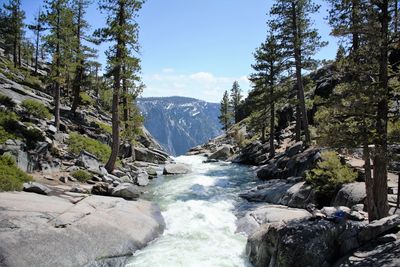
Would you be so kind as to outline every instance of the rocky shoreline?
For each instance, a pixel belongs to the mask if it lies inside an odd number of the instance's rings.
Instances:
[[[246,125],[238,129],[231,130],[203,145],[193,148],[188,155],[204,155],[209,158],[204,162],[225,161],[254,166],[254,174],[261,182],[256,186],[239,194],[252,208],[237,220],[237,231],[248,235],[246,253],[251,263],[256,267],[267,266],[399,266],[400,236],[400,211],[395,207],[397,199],[397,175],[389,172],[388,181],[389,188],[388,194],[391,216],[369,223],[365,205],[366,197],[365,184],[362,180],[364,176],[359,165],[360,160],[356,156],[342,159],[346,164],[359,172],[359,181],[343,185],[329,201],[327,206],[319,206],[314,188],[305,181],[305,172],[316,167],[321,160],[321,148],[313,147],[305,148],[301,142],[293,143],[289,129],[285,129],[279,135],[284,137],[277,145],[277,154],[272,158],[268,157],[269,145],[255,141],[243,147],[239,147],[232,136],[240,130],[247,139],[251,138],[246,131]]]

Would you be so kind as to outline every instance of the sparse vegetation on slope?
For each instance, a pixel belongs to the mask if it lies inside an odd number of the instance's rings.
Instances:
[[[79,181],[82,182],[86,182],[91,179],[92,179],[93,175],[92,175],[88,172],[84,170],[78,170],[71,173],[72,178],[73,177]]]
[[[68,146],[69,150],[73,153],[78,154],[83,150],[85,150],[94,155],[104,163],[105,162],[106,162],[111,153],[111,149],[108,145],[101,143],[101,142],[91,138],[87,137],[75,132],[69,134]]]
[[[0,191],[18,191],[22,190],[23,184],[24,183],[32,180],[32,177],[21,170],[17,166],[15,161],[13,157],[9,155],[2,155],[0,158]]]
[[[27,112],[33,116],[42,119],[49,119],[51,118],[51,114],[47,108],[44,104],[40,102],[35,100],[27,99],[28,100],[24,100],[21,105],[26,111]]]

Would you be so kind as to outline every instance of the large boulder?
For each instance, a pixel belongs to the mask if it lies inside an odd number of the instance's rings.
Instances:
[[[349,255],[344,257],[334,264],[335,267],[360,266],[389,266],[393,267],[400,266],[400,239],[395,241],[389,242],[372,242],[362,247]]]
[[[284,221],[286,222],[298,219],[303,219],[310,218],[312,215],[307,210],[290,208],[286,206],[276,205],[271,205],[267,204],[256,208],[255,210],[247,212],[245,216],[238,220],[237,225],[237,232],[244,232],[249,235],[253,234],[261,225],[268,223],[274,223]]]
[[[400,218],[397,214],[371,223],[350,221],[343,220],[339,222],[328,220],[294,220],[287,223],[282,222],[262,225],[257,231],[248,238],[246,250],[250,260],[255,267],[264,266],[332,266],[337,259],[342,256],[377,238],[381,235],[388,231],[396,229],[400,224]]]
[[[90,153],[84,150],[82,150],[79,155],[76,162],[76,165],[79,166],[83,167],[91,171],[100,173],[100,167],[101,165],[97,157]]]
[[[251,189],[246,192],[240,194],[241,197],[249,201],[254,202],[265,202],[273,204],[279,204],[281,198],[285,196],[286,192],[294,185],[288,183],[284,180],[270,180],[263,184],[255,187]]]
[[[166,164],[164,168],[163,173],[165,175],[174,175],[185,174],[190,172],[190,169],[188,165],[180,163],[173,163],[171,164]]]
[[[36,182],[31,182],[27,183],[24,183],[23,186],[23,191],[28,192],[40,194],[45,195],[47,195],[52,192],[52,190],[46,186]]]
[[[130,183],[123,183],[121,184],[120,184],[116,187],[112,189],[111,194],[112,196],[117,197],[121,197],[127,199],[138,199],[141,193],[140,189],[137,186]]]
[[[137,175],[136,180],[136,184],[140,186],[145,186],[149,184],[149,176],[147,172],[139,172]]]
[[[21,192],[0,193],[0,241],[0,265],[6,267],[17,266],[21,267],[36,266],[48,267],[53,266],[125,266],[129,257],[135,252],[162,234],[165,225],[158,206],[150,202],[140,200],[132,202],[119,198],[96,196],[89,196],[74,204],[64,199],[55,196],[51,197]]]
[[[216,151],[208,157],[208,159],[213,160],[226,160],[233,155],[234,151],[233,150],[233,146],[229,145],[222,145],[221,147],[216,150],[218,151]]]
[[[279,204],[285,205],[290,207],[301,208],[305,208],[310,204],[315,204],[315,192],[310,185],[305,182],[300,182],[291,186],[287,191],[283,197],[279,200]]]
[[[19,168],[26,172],[29,171],[33,171],[31,170],[33,169],[29,168],[30,163],[30,160],[26,151],[26,145],[22,142],[19,140],[8,139],[4,144],[0,144],[0,154],[8,153],[9,154],[13,155],[17,164]]]
[[[150,163],[162,164],[166,162],[168,158],[168,155],[164,152],[160,150],[152,149],[148,148],[134,147],[133,153],[134,155],[134,159],[137,161],[152,162]]]
[[[306,171],[314,168],[321,158],[320,150],[315,148],[310,148],[300,153],[292,155],[293,153],[298,151],[300,144],[294,147],[290,148],[288,153],[284,153],[277,155],[274,159],[270,160],[268,164],[260,167],[257,171],[257,177],[262,180],[279,179],[285,179],[292,176],[296,177],[303,176]]]
[[[351,207],[357,204],[364,204],[364,202],[366,198],[366,192],[365,183],[363,182],[353,182],[355,183],[351,183],[343,185],[341,189],[338,192],[332,203],[332,206],[344,206]]]

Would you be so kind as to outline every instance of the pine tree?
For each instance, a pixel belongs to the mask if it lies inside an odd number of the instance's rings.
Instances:
[[[46,45],[52,55],[51,72],[51,79],[54,92],[54,105],[55,127],[59,130],[60,120],[60,109],[61,87],[66,80],[65,76],[62,76],[62,74],[68,75],[69,73],[71,54],[72,46],[71,42],[73,34],[72,33],[72,12],[69,8],[68,4],[68,0],[46,0],[45,3],[46,12],[44,16],[44,19],[47,25],[49,32],[45,37]]]
[[[13,57],[14,67],[21,66],[21,49],[24,32],[23,28],[24,26],[25,12],[21,8],[21,0],[9,0],[8,4],[4,4],[3,7],[6,12],[7,20],[6,29],[4,29],[5,34],[6,38],[5,43],[8,44],[12,44],[11,50]]]
[[[283,46],[284,55],[290,64],[289,66],[295,70],[298,103],[297,108],[296,139],[300,141],[301,122],[303,127],[305,135],[305,143],[309,145],[311,141],[309,131],[307,113],[305,102],[304,89],[302,74],[302,69],[310,69],[315,66],[315,61],[310,58],[322,47],[327,44],[321,40],[316,29],[312,28],[312,22],[310,18],[311,14],[315,13],[319,10],[319,6],[314,4],[311,0],[277,0],[271,10],[270,15],[274,17],[269,23],[272,30],[276,31],[277,38]]]
[[[386,216],[388,211],[387,200],[387,135],[389,88],[388,84],[389,14],[389,0],[379,3],[357,0],[348,1],[340,0],[330,0],[332,8],[329,18],[330,23],[333,27],[333,34],[347,40],[350,45],[350,55],[340,60],[337,64],[344,82],[335,88],[333,96],[327,102],[327,108],[316,115],[320,125],[319,129],[330,145],[336,142],[336,146],[353,147],[362,146],[366,179],[367,205],[370,220],[379,219]],[[370,150],[369,144],[374,144],[375,150],[372,154]],[[371,173],[371,154],[373,158],[373,177]]]
[[[90,0],[73,0],[74,25],[75,33],[74,35],[75,39],[74,60],[75,58],[74,80],[72,86],[73,95],[73,99],[71,108],[71,112],[75,113],[80,103],[81,99],[80,94],[82,86],[84,82],[85,64],[86,58],[92,56],[86,52],[93,52],[93,50],[81,44],[83,39],[89,40],[88,36],[84,32],[88,30],[89,26],[88,22],[84,18],[87,9],[90,3]]]
[[[136,109],[135,104],[136,98],[140,95],[144,88],[141,78],[137,75],[140,70],[140,62],[138,58],[131,58],[128,63],[122,66],[122,105],[123,113],[122,120],[124,123],[124,135],[128,142],[135,138],[135,133],[137,133],[136,126],[134,122],[136,121],[140,122],[141,121],[135,118],[136,115],[135,110]]]
[[[230,100],[232,108],[234,120],[235,124],[239,122],[239,106],[242,100],[241,89],[238,82],[236,81],[234,81],[230,92],[231,100]]]
[[[35,32],[35,74],[37,74],[38,68],[39,50],[40,50],[41,32],[45,30],[44,26],[43,25],[43,17],[40,9],[39,8],[38,14],[35,18],[35,23],[27,26],[29,29]]]
[[[278,44],[276,37],[271,32],[267,37],[266,41],[258,48],[254,54],[254,56],[256,63],[251,66],[257,72],[250,76],[250,79],[256,87],[261,87],[263,92],[261,99],[262,104],[261,105],[262,107],[258,112],[262,119],[269,117],[269,122],[270,130],[269,128],[270,157],[274,157],[275,153],[274,143],[275,131],[275,107],[278,96],[275,90],[277,83],[280,79],[285,66],[280,44]],[[262,131],[262,138],[264,142],[264,136],[265,128]],[[264,120],[263,129],[267,120]],[[268,106],[270,114],[268,114]]]
[[[223,127],[223,131],[227,131],[231,125],[232,117],[230,107],[230,103],[228,91],[225,91],[222,99],[220,105],[220,116],[218,117]]]
[[[137,62],[132,55],[133,51],[138,51],[138,25],[135,19],[144,1],[139,0],[103,0],[100,5],[100,9],[107,12],[107,26],[97,31],[97,35],[100,37],[101,41],[106,41],[114,43],[107,53],[108,57],[108,65],[109,73],[113,78],[112,122],[112,151],[109,159],[106,165],[106,168],[110,173],[113,169],[118,156],[120,142],[119,121],[119,109],[121,82],[124,77],[123,66],[126,68],[133,62]]]

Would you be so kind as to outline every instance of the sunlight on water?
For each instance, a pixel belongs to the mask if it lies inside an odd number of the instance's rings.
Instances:
[[[206,266],[251,266],[246,259],[245,254],[246,237],[240,234],[235,234],[236,225],[235,224],[236,218],[232,211],[237,200],[236,193],[239,189],[238,184],[245,179],[249,179],[250,173],[247,168],[225,163],[202,164],[204,157],[194,156],[183,156],[176,158],[176,161],[191,165],[192,170],[191,174],[174,177],[167,177],[152,189],[152,199],[160,204],[166,223],[166,230],[162,236],[144,249],[136,253],[127,266],[154,267],[183,266],[187,267]]]

